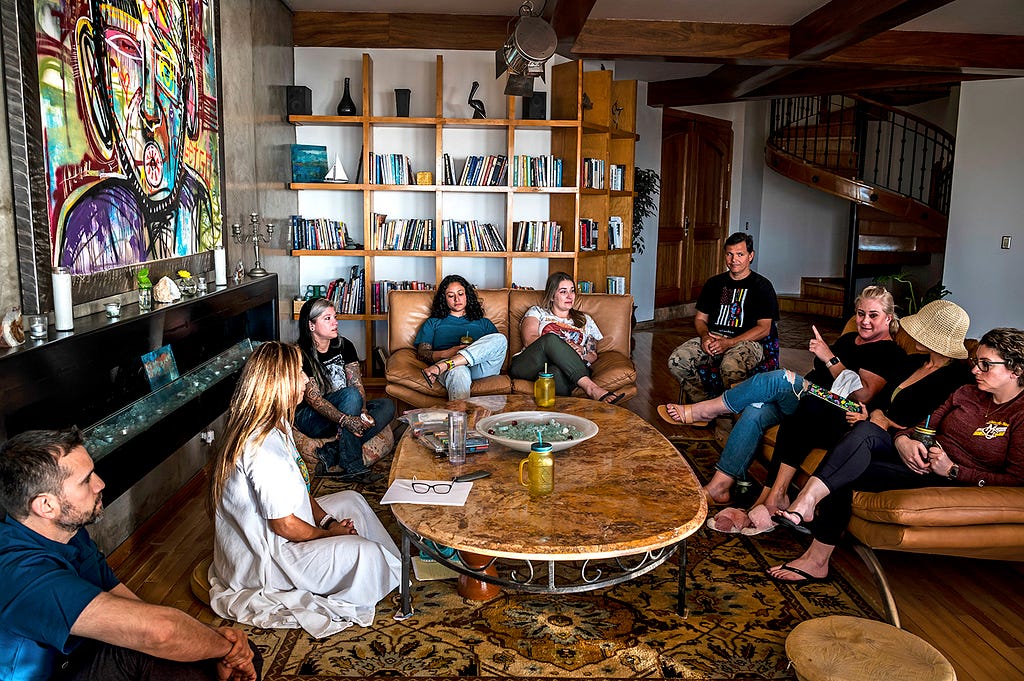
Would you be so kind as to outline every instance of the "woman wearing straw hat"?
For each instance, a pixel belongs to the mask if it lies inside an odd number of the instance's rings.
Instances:
[[[1021,485],[1024,481],[1024,400],[1017,399],[1024,389],[1024,332],[1014,329],[995,329],[984,336],[972,361],[975,385],[960,385],[966,369],[964,340],[970,320],[963,310],[949,301],[935,301],[901,322],[904,329],[927,354],[919,357],[917,367],[893,389],[888,409],[872,411],[869,419],[858,424],[827,454],[795,500],[775,517],[777,523],[815,537],[809,549],[799,558],[768,570],[769,576],[778,581],[799,583],[826,578],[830,555],[849,522],[853,490],[874,491],[932,486],[973,485],[982,480],[999,485]],[[915,425],[926,420],[936,433],[937,446],[926,450],[923,444],[909,438]],[[989,438],[984,433],[998,429],[999,437]]]

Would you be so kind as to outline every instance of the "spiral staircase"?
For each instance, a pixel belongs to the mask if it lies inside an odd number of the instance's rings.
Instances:
[[[945,252],[953,164],[954,138],[942,129],[922,119],[895,108],[857,96],[834,95],[798,97],[772,101],[771,128],[765,150],[767,166],[790,179],[850,201],[851,205],[845,277],[838,278],[803,278],[800,296],[780,296],[780,309],[842,318],[850,312],[856,279],[898,273],[903,267],[929,264],[933,254]]]

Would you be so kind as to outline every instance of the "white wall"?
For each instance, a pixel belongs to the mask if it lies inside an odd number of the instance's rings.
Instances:
[[[1020,252],[1024,245],[1024,145],[1021,141],[1020,125],[1024,118],[1024,79],[964,83],[961,88],[944,283],[953,292],[950,298],[965,308],[971,316],[970,336],[978,337],[989,329],[1001,326],[1024,327],[1024,273]],[[1011,250],[1000,250],[1000,241],[1003,234],[1013,237]]]
[[[631,293],[637,306],[636,315],[638,321],[648,321],[654,319],[654,295],[657,252],[658,224],[659,216],[656,209],[656,214],[644,220],[643,234],[645,247],[643,255],[634,253],[631,271]],[[662,109],[646,106],[647,94],[647,82],[638,82],[636,123],[640,136],[635,149],[635,163],[637,168],[653,169],[661,174],[661,147]]]
[[[849,215],[849,203],[832,195],[804,186],[770,170],[765,170],[764,174],[760,238],[755,269],[771,280],[778,295],[799,293],[801,276],[843,276]]]

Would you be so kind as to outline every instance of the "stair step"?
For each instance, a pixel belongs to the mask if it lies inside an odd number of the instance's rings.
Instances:
[[[780,311],[811,315],[836,319],[844,319],[842,303],[811,299],[801,295],[779,295],[778,300]]]
[[[801,277],[801,298],[842,304],[845,297],[845,285],[842,279],[826,277]]]

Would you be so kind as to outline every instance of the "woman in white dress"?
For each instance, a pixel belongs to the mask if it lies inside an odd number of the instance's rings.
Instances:
[[[223,443],[215,461],[209,497],[215,517],[214,560],[210,570],[211,606],[218,615],[264,628],[302,628],[315,637],[326,637],[354,624],[372,626],[376,604],[400,584],[401,559],[396,545],[362,496],[355,491],[343,491],[315,499],[309,492],[309,473],[296,448],[290,424],[309,378],[301,371],[301,353],[295,346],[272,342],[260,345],[247,362],[233,396]]]

